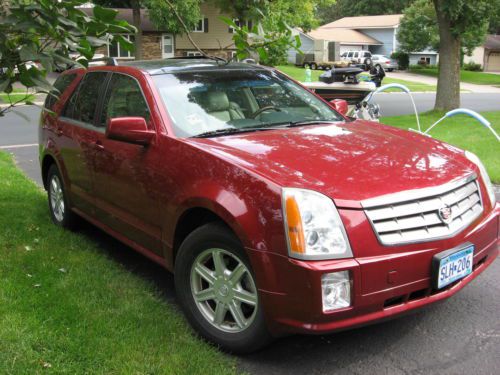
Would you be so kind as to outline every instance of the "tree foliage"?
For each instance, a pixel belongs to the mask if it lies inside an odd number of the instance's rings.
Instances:
[[[148,11],[149,17],[155,26],[162,30],[177,34],[182,34],[186,32],[180,22],[174,15],[166,0],[142,0]],[[177,13],[178,13],[189,30],[193,30],[196,25],[199,21],[201,16],[200,9],[201,0],[170,0],[170,3],[174,6]]]
[[[377,15],[388,14],[397,14],[402,13],[404,9],[410,5],[415,0],[358,0],[354,1],[350,0],[338,0],[333,4],[321,4],[317,9],[316,15],[319,19],[321,24],[329,23],[344,17]]]
[[[38,92],[48,92],[54,89],[46,79],[46,73],[55,70],[57,64],[75,64],[70,58],[70,52],[78,52],[81,56],[78,60],[79,65],[86,66],[93,56],[97,48],[108,43],[112,39],[117,40],[124,49],[130,50],[133,46],[125,39],[119,35],[114,34],[134,32],[134,28],[124,21],[116,20],[116,11],[96,6],[93,10],[93,15],[89,16],[76,6],[84,4],[84,0],[55,1],[49,0],[33,0],[29,1],[13,0],[8,7],[0,7],[0,67],[0,92],[11,93],[16,82]],[[0,116],[17,103],[10,103],[9,107],[0,111]],[[41,66],[33,65],[33,61],[40,62]]]
[[[473,2],[462,0],[456,1],[446,1],[442,11],[450,15],[451,26],[450,30],[453,35],[460,39],[461,45],[465,53],[471,54],[474,48],[483,43],[489,24],[491,14],[496,10],[494,4],[496,3],[500,6],[500,0],[481,0]],[[411,6],[406,9],[398,31],[398,40],[400,44],[400,49],[406,52],[417,51],[421,51],[428,48],[436,50],[439,50],[439,39],[438,26],[435,7],[431,0],[417,0]]]

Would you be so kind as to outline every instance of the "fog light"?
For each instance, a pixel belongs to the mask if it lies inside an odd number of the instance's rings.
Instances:
[[[342,271],[340,272],[330,273],[322,275],[322,297],[323,311],[326,312],[347,307],[351,305],[350,280],[349,275],[349,271]]]

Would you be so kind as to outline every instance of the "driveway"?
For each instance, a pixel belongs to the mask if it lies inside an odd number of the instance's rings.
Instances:
[[[459,293],[447,301],[395,320],[335,334],[319,336],[294,336],[278,340],[269,347],[253,355],[238,357],[239,369],[253,374],[359,374],[498,374],[500,344],[500,261],[497,260],[492,266]],[[40,185],[41,181],[37,158],[37,120],[40,110],[35,107],[23,107],[18,110],[30,119],[27,123],[23,118],[11,113],[0,119],[0,150],[12,152],[19,166]],[[86,225],[81,229],[82,234],[98,244],[102,251],[136,275],[153,283],[165,299],[175,304],[175,295],[172,276],[155,264],[90,225]],[[398,94],[380,94],[381,98],[393,102]]]
[[[395,71],[391,72],[386,72],[386,77],[404,80],[414,82],[427,84],[432,85],[437,85],[437,78],[428,76],[405,72],[406,71]],[[480,85],[462,82],[461,82],[460,86],[462,90],[466,90],[472,93],[495,93],[500,94],[500,88],[494,86],[486,85]]]

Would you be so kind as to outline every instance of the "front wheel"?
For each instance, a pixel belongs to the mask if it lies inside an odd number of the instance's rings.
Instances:
[[[66,191],[63,184],[63,180],[57,167],[54,163],[49,169],[47,175],[47,188],[49,209],[51,218],[55,224],[65,228],[73,228],[77,221],[76,215],[71,210],[69,206]]]
[[[223,225],[216,223],[209,223],[192,232],[181,245],[175,264],[175,281],[177,296],[181,306],[191,324],[203,337],[229,351],[239,353],[252,352],[261,348],[270,342],[271,338],[265,323],[254,275],[246,255],[237,238]]]

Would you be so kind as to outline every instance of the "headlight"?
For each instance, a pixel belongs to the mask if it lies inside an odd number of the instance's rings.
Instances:
[[[474,153],[467,151],[465,151],[465,155],[469,160],[470,161],[476,165],[480,171],[480,173],[485,184],[490,200],[492,206],[495,206],[496,200],[496,198],[492,183],[486,170],[484,166],[480,160]]]
[[[344,227],[336,207],[331,199],[319,193],[305,189],[285,188],[283,192],[283,202],[285,225],[290,256],[295,258],[311,260],[345,258],[353,256]]]

